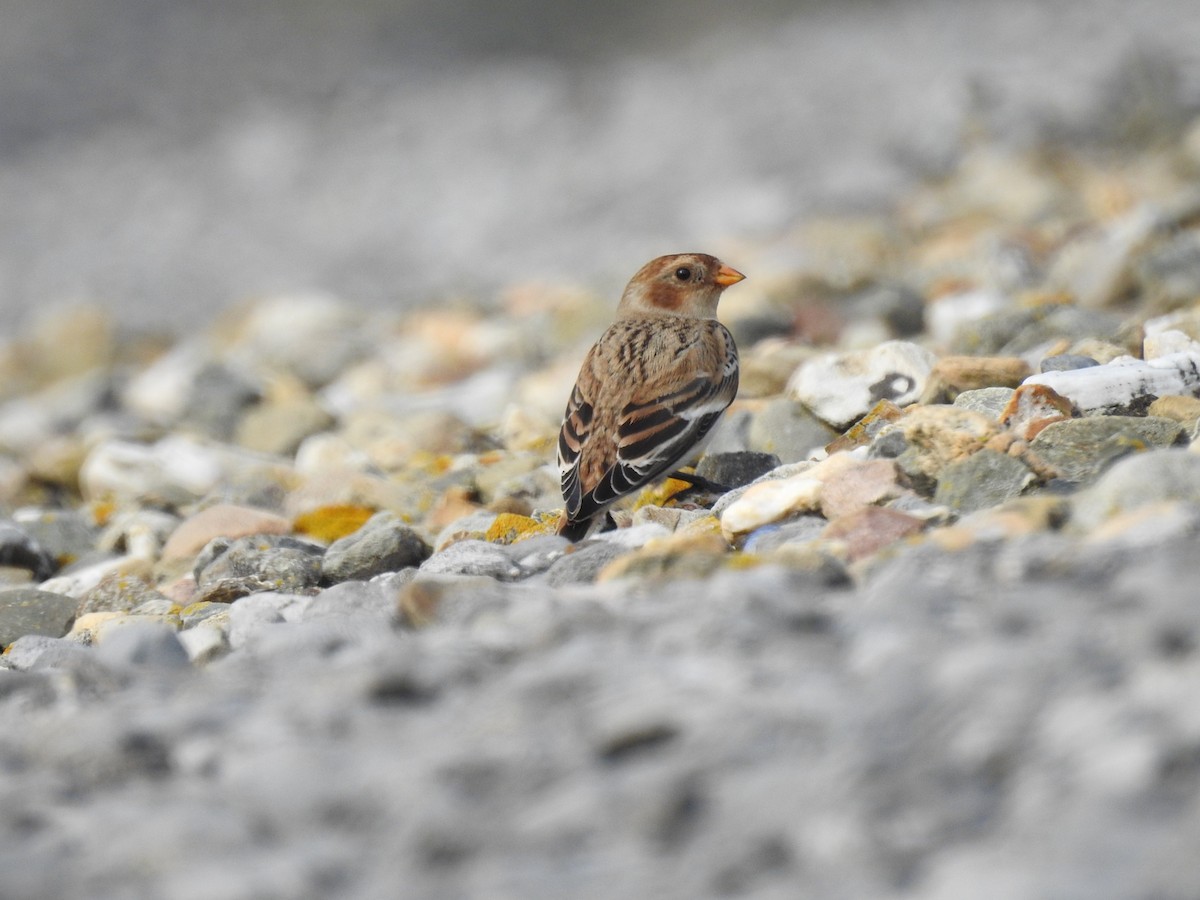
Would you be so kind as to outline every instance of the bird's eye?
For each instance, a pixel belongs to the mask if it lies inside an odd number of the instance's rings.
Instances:
[[[681,281],[686,281],[690,280],[692,273],[690,269],[686,267],[681,267],[676,269],[674,274],[677,279]]]

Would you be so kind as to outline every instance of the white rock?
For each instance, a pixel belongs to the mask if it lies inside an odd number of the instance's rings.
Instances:
[[[1073,370],[1046,372],[1029,377],[1022,383],[1045,385],[1073,402],[1082,413],[1126,414],[1130,412],[1142,412],[1154,398],[1166,396],[1200,396],[1200,353],[1185,352],[1172,354],[1146,361],[1128,357],[1120,357],[1105,365]]]
[[[202,624],[180,632],[176,636],[194,665],[204,665],[228,653],[231,647],[224,631],[221,627]]]
[[[846,426],[866,413],[880,400],[886,399],[902,406],[916,401],[922,393],[937,358],[932,352],[918,345],[903,341],[888,341],[869,350],[821,355],[802,364],[791,377],[787,388],[789,396],[800,401],[817,416],[837,428]]]
[[[84,420],[102,407],[109,385],[108,377],[95,372],[60,380],[31,394],[15,398],[0,405],[0,447],[21,454],[33,453],[38,446],[68,428],[74,429]]]
[[[181,503],[201,498],[220,485],[252,473],[281,478],[292,470],[283,461],[231,447],[176,434],[151,445],[110,439],[98,445],[89,453],[80,470],[80,488],[87,500],[106,499],[142,503],[149,501]]]
[[[256,305],[243,324],[240,345],[251,361],[292,372],[310,385],[324,385],[351,363],[361,358],[370,345],[369,328],[365,327],[362,316],[351,307],[328,295],[313,293],[309,294],[291,294],[267,299]]]
[[[348,470],[362,472],[374,471],[369,454],[355,447],[340,435],[324,432],[309,436],[302,441],[295,454],[294,465],[298,474],[308,476],[331,470]]]
[[[213,352],[206,341],[196,339],[179,343],[130,380],[123,391],[123,401],[128,408],[153,422],[166,423],[175,421],[184,411],[191,395],[193,384],[201,369],[213,359]]]
[[[123,545],[130,556],[157,560],[167,539],[179,524],[179,517],[155,509],[138,509],[120,513],[107,525],[97,541],[97,548],[110,553]]]
[[[926,323],[928,332],[938,344],[944,346],[952,343],[963,326],[973,323],[1007,307],[1009,302],[1000,292],[988,290],[972,290],[942,297],[926,306]]]
[[[130,555],[107,560],[49,579],[39,585],[39,589],[76,598],[80,598],[95,587],[106,577],[111,575],[141,577],[149,577],[152,566],[151,560],[144,557]]]
[[[672,533],[667,527],[658,523],[646,522],[626,528],[620,528],[592,535],[591,539],[619,545],[628,549],[636,549],[655,539],[668,536]]]
[[[806,473],[786,479],[762,482],[752,486],[722,513],[720,521],[723,534],[730,540],[796,512],[819,510],[823,481]]]
[[[1151,333],[1147,332],[1143,342],[1143,359],[1147,361],[1178,353],[1191,353],[1200,355],[1200,343],[1181,331],[1174,329],[1167,329]]]

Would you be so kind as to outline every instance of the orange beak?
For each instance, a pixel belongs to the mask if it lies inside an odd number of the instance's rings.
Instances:
[[[714,281],[721,287],[727,287],[737,283],[745,279],[745,276],[741,273],[727,265],[722,264],[715,274]]]

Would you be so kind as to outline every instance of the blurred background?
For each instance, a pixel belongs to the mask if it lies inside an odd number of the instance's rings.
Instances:
[[[233,301],[280,291],[321,289],[363,305],[411,305],[463,294],[484,298],[513,280],[564,279],[615,291],[642,262],[658,253],[689,249],[721,252],[777,238],[817,211],[862,209],[889,202],[914,180],[946,169],[973,130],[1016,145],[1044,139],[1109,142],[1140,115],[1190,117],[1200,96],[1200,9],[1193,0],[973,0],[743,0],[507,0],[261,0],[0,0],[0,326],[9,330],[49,306],[81,301],[102,302],[127,326],[187,332]]]

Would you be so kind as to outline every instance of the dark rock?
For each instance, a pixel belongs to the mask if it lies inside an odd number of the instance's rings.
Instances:
[[[277,591],[285,593],[302,593],[314,588],[320,583],[322,547],[293,537],[274,535],[259,535],[228,541],[217,538],[199,555],[195,572],[198,591],[196,602],[207,600],[226,602],[248,594],[264,591]]]
[[[183,417],[186,423],[195,427],[203,433],[222,440],[229,440],[235,432],[243,409],[258,400],[260,396],[259,390],[242,375],[225,366],[214,363],[206,366],[196,375]]]
[[[922,332],[924,328],[925,301],[921,295],[907,286],[899,284],[878,284],[846,298],[839,304],[845,311],[848,318],[853,321],[862,321],[869,317],[879,318],[887,325],[893,337],[901,338],[913,336]]]
[[[416,531],[404,523],[393,513],[385,511],[376,514],[355,532],[334,542],[326,551],[321,563],[323,577],[326,582],[337,582],[353,580],[366,580],[380,574],[418,565],[430,556],[430,547]]]
[[[780,465],[781,461],[776,454],[752,451],[744,451],[704,455],[696,469],[696,475],[718,485],[730,488],[743,486]]]
[[[56,563],[56,567],[68,565],[85,556],[95,548],[99,532],[79,510],[36,509],[20,511],[13,517],[19,528],[33,539]]]
[[[31,572],[34,580],[41,581],[50,577],[58,569],[58,562],[26,530],[10,522],[0,522],[0,565],[24,569]]]

